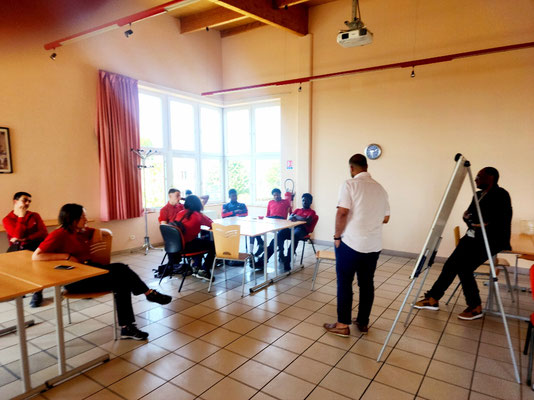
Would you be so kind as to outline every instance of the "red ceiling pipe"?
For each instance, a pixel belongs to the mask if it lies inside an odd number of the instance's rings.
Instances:
[[[44,47],[47,51],[62,46],[64,42],[76,39],[83,39],[84,36],[91,36],[99,31],[107,31],[107,28],[112,29],[137,22],[167,12],[168,8],[184,1],[185,0],[173,0],[140,12],[124,17],[115,20],[83,31],[49,43],[45,44]]]
[[[265,87],[274,86],[280,86],[308,82],[323,79],[374,71],[398,68],[416,67],[416,66],[432,64],[450,61],[460,58],[464,58],[489,54],[530,48],[534,47],[534,42],[528,42],[519,44],[483,49],[460,53],[456,53],[442,56],[434,57],[381,65],[319,75],[298,78],[240,87],[220,90],[200,93],[203,96],[209,96]]]

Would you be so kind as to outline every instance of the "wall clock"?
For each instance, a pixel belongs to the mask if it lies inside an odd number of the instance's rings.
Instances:
[[[382,152],[382,151],[381,147],[377,144],[371,144],[367,146],[365,150],[365,154],[369,159],[373,160],[377,159],[381,156]]]

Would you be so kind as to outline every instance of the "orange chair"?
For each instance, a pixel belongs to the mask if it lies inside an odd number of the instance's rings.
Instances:
[[[524,353],[526,356],[528,351],[528,360],[527,381],[527,385],[532,386],[532,370],[534,351],[534,335],[532,335],[532,332],[534,324],[534,313],[531,313],[527,333],[524,350],[523,354]],[[534,297],[534,265],[532,265],[530,269],[530,285],[532,292],[533,299]],[[528,350],[530,345],[530,351]]]

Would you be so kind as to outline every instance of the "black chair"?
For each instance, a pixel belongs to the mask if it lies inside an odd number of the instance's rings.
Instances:
[[[173,274],[180,274],[183,278],[178,291],[180,292],[187,276],[192,275],[193,271],[189,261],[191,257],[202,254],[205,252],[184,253],[185,241],[182,233],[178,227],[170,225],[160,225],[160,231],[164,241],[164,246],[166,253],[158,270],[163,269],[160,280],[160,285],[163,278],[167,276],[172,277]],[[162,264],[166,257],[168,260],[167,264]],[[180,262],[185,259],[187,262],[180,265]]]

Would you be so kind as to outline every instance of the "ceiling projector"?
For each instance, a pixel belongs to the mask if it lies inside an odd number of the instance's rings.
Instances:
[[[359,7],[359,0],[353,0],[352,17],[352,21],[345,21],[345,25],[350,29],[340,31],[337,36],[337,43],[344,47],[351,47],[367,45],[373,41],[373,33],[367,29],[361,19],[361,15]]]

